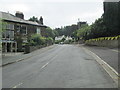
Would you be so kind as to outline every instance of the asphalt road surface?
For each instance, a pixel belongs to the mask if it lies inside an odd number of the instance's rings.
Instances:
[[[3,88],[47,88],[115,88],[117,87],[113,80],[111,78],[102,67],[98,64],[94,58],[86,53],[82,48],[77,46],[78,45],[56,45],[54,48],[45,51],[45,52],[38,54],[40,53],[38,53],[32,57],[26,60],[9,65],[5,66],[2,70],[3,74],[3,82],[2,84]]]

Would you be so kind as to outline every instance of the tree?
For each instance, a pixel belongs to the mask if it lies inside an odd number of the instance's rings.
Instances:
[[[1,40],[2,38],[2,19],[0,19],[0,41],[3,41]],[[0,51],[2,51],[2,42],[0,42]]]
[[[109,31],[106,29],[105,22],[103,21],[103,17],[99,18],[91,25],[91,38],[95,38],[108,36]]]
[[[37,17],[34,16],[30,18],[29,21],[31,21],[39,23],[39,21]]]
[[[53,32],[55,35],[56,38],[57,36],[58,38],[59,34],[56,30],[53,30]]]
[[[59,36],[65,35],[66,36],[71,36],[73,32],[77,30],[78,28],[78,26],[73,24],[73,25],[66,26],[59,28],[55,28],[54,30],[58,32]]]
[[[90,30],[91,32],[91,26],[86,25],[82,26],[78,31],[77,29],[77,38],[78,36],[81,40],[82,39],[86,40],[90,38],[90,33],[91,35]]]
[[[107,31],[109,31],[107,33],[108,35],[106,36],[113,36],[120,35],[120,32],[119,27],[120,27],[119,23],[119,19],[120,15],[119,16],[120,8],[119,10],[120,6],[120,2],[104,2],[104,12],[103,17]]]
[[[54,39],[55,38],[55,34],[53,30],[49,27],[47,29],[46,27],[45,33],[46,33],[45,37],[50,37]]]
[[[63,29],[61,28],[55,28],[54,31],[56,31],[58,34],[58,36],[62,36],[63,34]]]
[[[103,17],[99,18],[93,23],[93,24],[89,26],[90,25],[86,25],[82,26],[78,31],[77,29],[77,35],[78,37],[83,39],[86,40],[100,37],[104,37],[107,36],[107,32],[108,32],[106,28],[105,24],[103,20]]]

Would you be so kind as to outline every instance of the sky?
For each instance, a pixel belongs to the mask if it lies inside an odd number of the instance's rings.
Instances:
[[[0,11],[7,12],[8,12],[14,15],[16,11],[20,11],[23,12],[25,18],[27,21],[30,17],[35,16],[39,18],[42,16],[44,21],[44,24],[52,28],[57,28],[63,26],[75,24],[77,24],[79,18],[80,21],[87,21],[88,24],[92,24],[95,20],[101,17],[104,11],[103,10],[103,0],[1,0],[0,7]]]

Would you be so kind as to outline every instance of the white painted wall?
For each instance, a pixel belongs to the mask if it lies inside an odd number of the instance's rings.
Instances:
[[[37,34],[41,34],[41,31],[39,27],[37,27]]]

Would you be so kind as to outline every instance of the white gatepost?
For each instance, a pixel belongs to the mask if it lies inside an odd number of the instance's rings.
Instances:
[[[5,44],[5,54],[7,51],[7,41]]]

